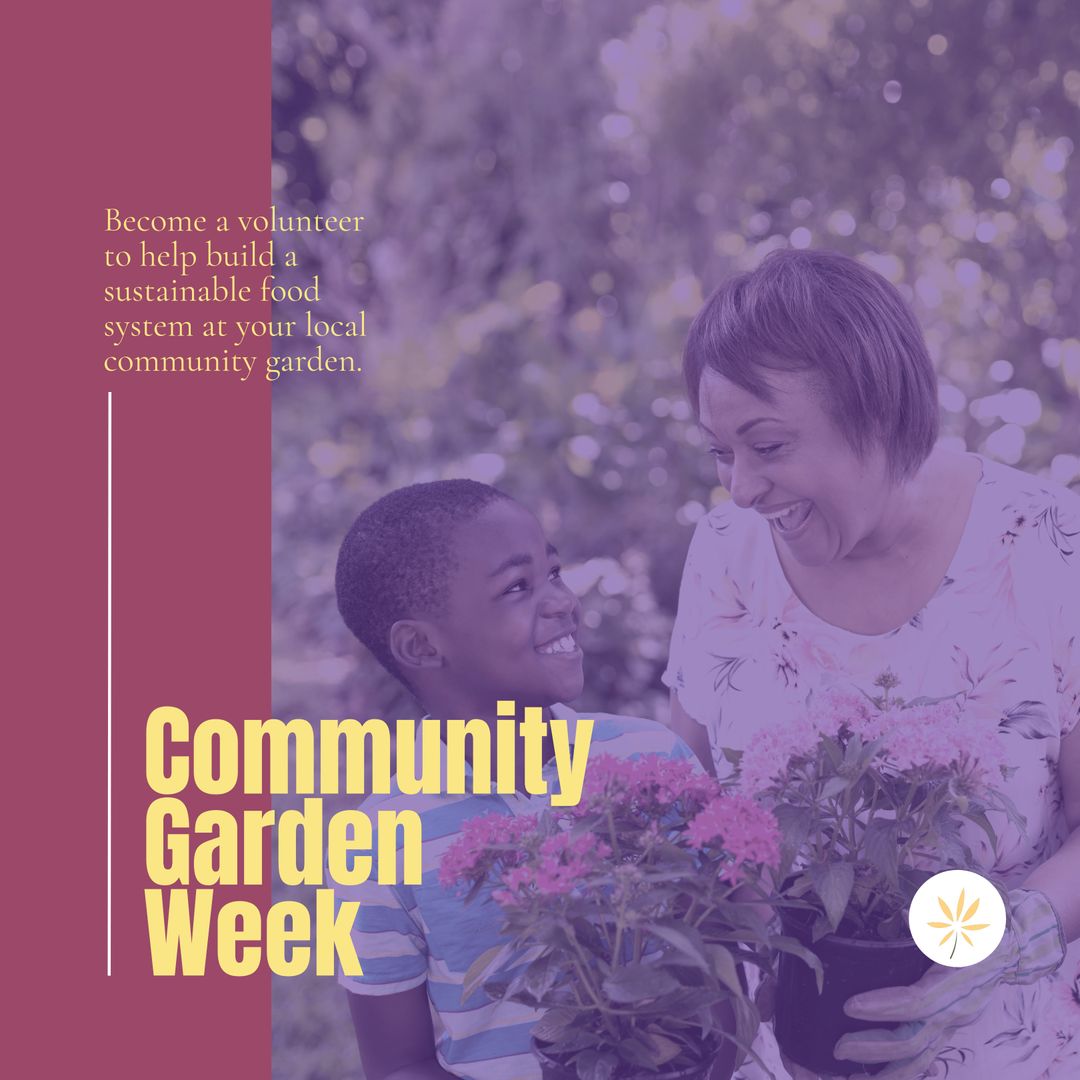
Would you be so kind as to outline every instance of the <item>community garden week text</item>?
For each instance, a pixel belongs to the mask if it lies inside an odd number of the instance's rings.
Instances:
[[[144,891],[153,971],[157,975],[204,975],[213,928],[217,966],[228,975],[253,975],[264,962],[277,975],[298,975],[313,965],[317,975],[333,975],[336,959],[347,975],[363,975],[350,933],[360,905],[353,901],[336,904],[326,878],[344,885],[358,885],[374,875],[380,884],[419,884],[421,879],[421,817],[413,810],[379,810],[374,818],[358,809],[339,810],[324,821],[323,795],[400,793],[407,796],[512,793],[519,789],[518,747],[523,751],[521,785],[529,795],[549,796],[552,806],[574,806],[580,802],[594,721],[579,718],[571,746],[567,719],[545,718],[542,708],[525,707],[519,720],[515,701],[499,701],[495,732],[485,720],[400,719],[392,724],[380,719],[324,719],[317,726],[308,720],[247,719],[240,726],[219,718],[192,725],[182,709],[165,705],[152,711],[146,725],[146,777],[155,795],[146,816],[146,868],[152,886]],[[215,886],[261,886],[268,879],[263,865],[264,837],[276,828],[276,869],[282,884],[315,886],[314,914],[296,899],[274,903],[265,911],[246,899],[215,904]],[[303,794],[303,809],[234,811],[210,808],[192,815],[183,799],[186,791],[214,796],[235,792],[253,795]],[[559,789],[550,793],[542,772],[544,736],[551,736]]]

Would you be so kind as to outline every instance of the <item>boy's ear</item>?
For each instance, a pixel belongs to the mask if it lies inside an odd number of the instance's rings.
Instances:
[[[392,626],[390,632],[390,649],[395,660],[405,673],[420,668],[438,668],[443,666],[444,659],[433,634],[430,625],[421,620],[407,620],[397,620]]]

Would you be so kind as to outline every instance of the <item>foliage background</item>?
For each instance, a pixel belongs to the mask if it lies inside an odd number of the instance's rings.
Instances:
[[[496,483],[536,509],[558,544],[585,610],[586,706],[661,717],[665,697],[660,681],[684,554],[694,523],[722,493],[693,425],[678,373],[682,335],[705,294],[729,273],[751,267],[776,246],[827,246],[862,258],[896,283],[915,307],[939,371],[946,438],[1067,484],[1080,481],[1080,263],[1075,232],[1080,91],[1080,13],[1065,0],[621,0],[617,5],[571,0],[277,0],[273,36],[273,198],[282,212],[363,213],[367,229],[355,243],[336,235],[283,238],[300,249],[303,277],[320,274],[320,314],[341,319],[366,311],[361,375],[284,376],[275,384],[273,425],[274,703],[276,716],[412,716],[415,708],[350,638],[337,616],[332,581],[338,543],[357,512],[388,489],[420,480],[464,475]],[[328,979],[274,980],[274,1077],[283,1080],[361,1076],[342,994]]]

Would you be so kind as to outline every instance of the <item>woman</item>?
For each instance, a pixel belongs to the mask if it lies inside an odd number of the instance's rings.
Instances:
[[[699,522],[686,563],[666,682],[672,690],[672,724],[712,770],[730,772],[728,751],[744,747],[758,724],[801,708],[809,694],[839,684],[871,691],[874,678],[888,668],[899,677],[902,696],[948,698],[986,726],[986,739],[1000,739],[1014,771],[1004,789],[1027,821],[1024,828],[1001,822],[997,857],[984,847],[982,869],[1008,888],[1011,928],[990,977],[981,964],[941,980],[940,968],[909,993],[883,991],[848,1008],[867,1019],[907,1022],[899,1036],[878,1031],[845,1040],[836,1053],[861,1062],[888,1062],[888,1080],[933,1075],[1026,1078],[1080,1076],[1080,1010],[1076,983],[1080,949],[1064,946],[1080,936],[1080,610],[1080,497],[982,457],[938,448],[936,379],[916,320],[892,285],[856,261],[830,252],[773,252],[757,270],[726,283],[710,298],[691,326],[683,363],[688,389],[729,499]]]

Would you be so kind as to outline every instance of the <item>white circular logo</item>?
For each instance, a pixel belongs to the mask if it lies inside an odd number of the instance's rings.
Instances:
[[[1000,893],[989,880],[971,871],[957,869],[935,874],[916,891],[909,909],[909,929],[916,945],[929,958],[939,964],[951,967],[967,967],[978,963],[992,954],[1001,942],[1006,926],[1006,909]]]

